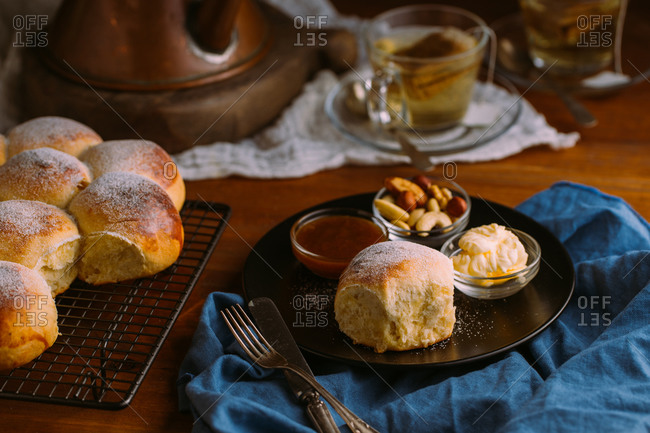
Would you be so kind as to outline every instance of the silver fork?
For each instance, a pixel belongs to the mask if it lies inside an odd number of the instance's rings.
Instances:
[[[286,358],[273,348],[256,327],[240,305],[237,305],[221,311],[222,316],[237,341],[252,360],[257,364],[265,368],[280,368],[290,370],[298,375],[320,393],[323,397],[341,417],[352,431],[356,433],[379,433],[357,416],[323,387],[310,375],[300,368],[288,362]]]

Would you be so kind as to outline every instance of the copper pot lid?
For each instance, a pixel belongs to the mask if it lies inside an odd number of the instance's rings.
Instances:
[[[68,78],[101,88],[133,90],[157,90],[190,87],[230,78],[250,68],[264,56],[271,44],[269,26],[258,5],[251,0],[159,0],[154,2],[147,0],[64,0],[48,33],[49,43],[42,56],[48,65]]]

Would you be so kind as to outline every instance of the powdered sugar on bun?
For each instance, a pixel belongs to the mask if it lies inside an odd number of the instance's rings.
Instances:
[[[173,208],[171,200],[161,187],[146,177],[132,173],[122,172],[111,172],[96,179],[74,202],[75,210],[82,206],[91,213],[100,215],[110,224],[133,221],[142,218],[151,219],[154,210],[169,210]],[[71,212],[74,213],[71,205]]]
[[[401,278],[431,278],[431,268],[437,268],[434,276],[435,280],[453,281],[453,270],[446,265],[450,263],[448,258],[436,250],[416,243],[405,241],[390,241],[376,244],[360,252],[351,262],[339,280],[343,282],[347,279],[353,279],[359,284],[382,282],[386,284],[392,280],[396,282]]]
[[[26,295],[30,294],[39,294],[47,298],[49,294],[45,281],[36,273],[24,266],[19,264],[6,261],[0,261],[0,309],[10,308],[19,310],[26,306]]]
[[[126,172],[112,172],[99,177],[73,199],[68,209],[77,220],[80,231],[84,237],[84,244],[79,273],[80,279],[93,284],[100,284],[151,275],[165,269],[173,263],[180,253],[183,242],[183,231],[181,219],[170,198],[160,186],[146,177]]]
[[[34,271],[19,264],[4,261],[0,261],[0,371],[10,370],[31,361],[52,345],[57,338],[58,332],[56,307],[45,280]]]
[[[5,261],[0,261],[0,310],[11,308],[17,304],[17,299],[24,298],[25,292],[25,285],[18,270],[21,265]]]
[[[65,208],[73,197],[91,182],[91,177],[88,168],[76,158],[63,152],[50,148],[41,148],[25,151],[8,160],[4,165],[0,166],[0,200],[10,200],[14,199],[35,200]]]
[[[102,143],[90,149],[80,156],[81,160],[87,163],[97,178],[107,173],[119,171],[130,172],[143,175],[155,181],[163,186],[171,183],[172,179],[165,176],[165,164],[172,163],[172,159],[167,152],[155,143],[147,140],[111,140]]]
[[[90,284],[104,284],[153,275],[171,266],[179,256],[183,245],[184,233],[179,211],[185,199],[184,183],[170,156],[155,143],[142,140],[125,140],[108,143],[97,152],[89,152],[91,148],[102,142],[101,137],[89,127],[71,119],[51,116],[33,119],[11,129],[6,136],[0,134],[0,371],[17,367],[32,360],[53,344],[58,334],[56,308],[53,297],[66,290],[77,276]],[[39,320],[35,326],[23,322],[30,305],[25,300],[35,295],[39,301],[36,305]],[[92,169],[78,158],[84,153],[93,164]],[[92,171],[98,174],[93,181]]]
[[[58,208],[41,202],[20,200],[0,201],[0,260],[16,262],[36,271],[46,280],[54,296],[66,290],[77,275],[77,270],[75,264],[79,251],[80,237],[76,224],[68,214]]]
[[[455,323],[455,309],[453,305],[453,272],[451,260],[439,252],[428,247],[405,241],[387,241],[370,246],[363,250],[353,259],[340,278],[335,299],[335,313],[340,329],[356,343],[372,347],[379,353],[389,350],[400,351],[426,347],[450,337]]]
[[[145,140],[114,140],[104,142],[89,149],[80,156],[81,160],[87,164],[96,178],[105,174],[118,171],[135,173],[146,177],[157,183],[169,194],[178,210],[182,207],[185,197],[185,189],[183,180],[170,155],[156,143]]]
[[[12,128],[7,135],[8,139],[7,154],[9,158],[25,150],[47,147],[56,149],[77,157],[90,146],[100,143],[102,139],[94,130],[83,124],[68,118],[53,116],[46,116],[32,119]]]
[[[66,238],[78,237],[78,232],[73,220],[63,211],[53,206],[36,201],[18,200],[0,201],[0,256],[0,260],[18,261],[15,256],[32,255],[32,253],[47,252],[60,232]],[[37,237],[45,238],[46,242],[37,248],[33,243]],[[35,258],[33,262],[24,266],[31,267],[37,263]],[[14,254],[14,260],[10,258]]]

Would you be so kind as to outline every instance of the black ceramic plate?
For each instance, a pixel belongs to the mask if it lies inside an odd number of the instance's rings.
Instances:
[[[455,299],[457,322],[451,338],[428,348],[402,352],[389,352],[378,354],[366,347],[352,344],[351,340],[339,331],[333,312],[333,303],[337,282],[315,276],[294,258],[291,250],[289,233],[292,223],[303,214],[317,208],[330,207],[348,207],[370,210],[374,193],[346,197],[322,204],[290,217],[268,232],[256,245],[246,261],[243,273],[243,288],[247,299],[263,296],[271,298],[276,304],[299,346],[312,353],[344,362],[407,366],[412,365],[438,366],[457,364],[479,360],[511,349],[537,335],[556,319],[566,306],[573,292],[575,276],[571,259],[561,243],[546,229],[530,218],[508,207],[476,198],[472,199],[472,211],[468,228],[494,222],[525,231],[538,241],[542,250],[542,261],[539,273],[531,283],[515,295],[504,299],[487,301],[470,298],[456,290]]]

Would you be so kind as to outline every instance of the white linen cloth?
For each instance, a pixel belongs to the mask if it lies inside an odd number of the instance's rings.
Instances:
[[[379,151],[345,138],[331,123],[324,110],[324,101],[327,94],[337,82],[337,76],[330,71],[324,70],[305,86],[304,90],[281,115],[275,124],[253,136],[236,143],[217,143],[195,147],[175,156],[181,174],[187,179],[201,179],[225,177],[233,175],[256,178],[284,178],[299,177],[347,165],[391,165],[409,162],[408,157]],[[580,135],[575,132],[567,134],[561,133],[547,124],[545,118],[526,101],[522,100],[522,111],[516,123],[506,132],[492,141],[470,150],[450,155],[431,157],[432,163],[437,165],[448,161],[461,162],[474,162],[501,159],[520,152],[528,147],[545,144],[557,149],[574,146]]]

